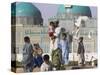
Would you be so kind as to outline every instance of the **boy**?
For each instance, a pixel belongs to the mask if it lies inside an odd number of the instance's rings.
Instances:
[[[40,70],[43,71],[52,71],[52,64],[49,60],[49,54],[48,56],[47,54],[43,56],[43,60],[44,60],[43,64],[41,66]]]
[[[48,33],[50,38],[53,36],[55,29],[54,22],[51,21],[49,27]]]
[[[81,37],[79,38],[78,51],[77,51],[79,58],[79,65],[80,63],[83,67],[85,60],[85,56],[84,55],[85,51],[83,41],[83,37]]]
[[[24,41],[25,43],[23,49],[23,60],[24,72],[32,72],[33,68],[32,67],[32,63],[31,63],[33,59],[33,48],[31,42],[30,44],[30,39],[27,35],[25,38],[24,36]]]
[[[62,33],[62,38],[60,42],[62,53],[62,64],[64,65],[68,65],[69,53],[69,44],[67,38],[66,40],[67,36],[66,33]]]
[[[34,44],[34,51],[33,55],[34,55],[33,59],[33,63],[35,63],[35,67],[40,67],[43,62],[42,56],[43,52],[43,51],[40,47],[38,43]]]

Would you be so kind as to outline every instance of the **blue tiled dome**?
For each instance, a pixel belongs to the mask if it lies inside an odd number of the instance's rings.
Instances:
[[[58,13],[63,13],[67,12],[67,9],[73,14],[79,14],[80,15],[92,17],[91,11],[89,7],[87,6],[78,6],[74,5],[69,8],[64,8],[66,7],[64,5],[60,5],[58,9]]]
[[[12,3],[11,10],[12,13],[11,14],[12,16],[16,16],[14,15],[19,16],[41,16],[41,14],[37,7],[35,7],[32,3],[20,2],[15,2],[17,3]]]

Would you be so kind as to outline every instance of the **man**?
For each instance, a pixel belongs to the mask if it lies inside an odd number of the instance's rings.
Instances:
[[[55,23],[56,26],[54,35],[53,40],[53,48],[51,56],[52,56],[52,60],[53,66],[57,69],[55,70],[60,70],[61,62],[61,57],[62,59],[61,54],[60,41],[61,27],[59,27],[59,21],[56,21],[56,25]]]
[[[85,60],[85,56],[84,55],[85,51],[83,41],[83,37],[81,37],[79,38],[78,51],[77,51],[79,58],[79,65],[80,63],[83,67]]]
[[[33,68],[32,66],[33,54],[33,48],[31,42],[30,44],[30,39],[27,35],[25,38],[24,36],[24,41],[25,43],[23,49],[23,60],[24,72],[32,72]]]

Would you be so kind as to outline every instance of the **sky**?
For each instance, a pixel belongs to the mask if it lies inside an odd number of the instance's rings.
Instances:
[[[48,18],[49,18],[56,15],[56,14],[58,10],[59,4],[46,4],[38,3],[34,3],[34,4],[41,12],[44,22],[44,24],[47,24],[48,22]],[[92,17],[97,17],[97,8],[92,6],[90,8],[92,13]]]
[[[55,4],[40,4],[36,3],[34,4],[41,12],[42,16],[44,20],[44,24],[48,22],[48,18],[49,18],[56,15],[59,5]]]

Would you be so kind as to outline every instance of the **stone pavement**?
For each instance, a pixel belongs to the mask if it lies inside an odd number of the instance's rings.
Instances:
[[[97,67],[87,66],[89,65],[85,66],[66,66],[65,70],[69,70],[82,69],[92,69]],[[24,73],[23,68],[17,68],[16,71],[18,73],[23,73],[23,71]],[[40,72],[40,68],[37,67],[33,69],[33,72]]]

